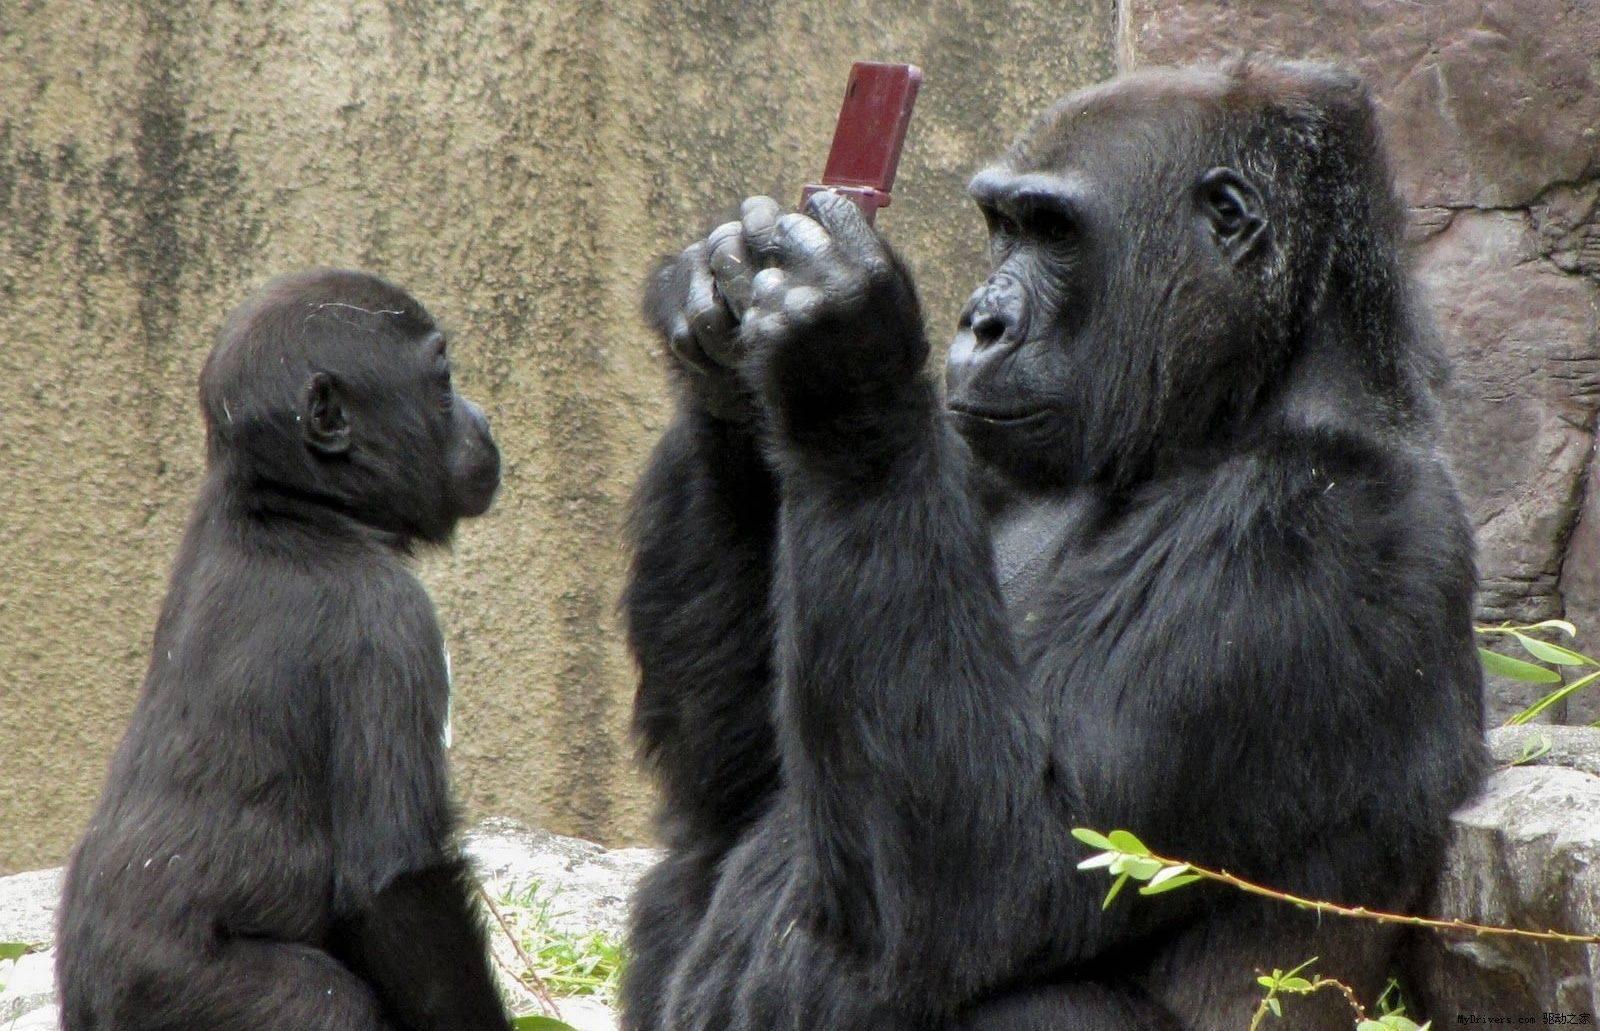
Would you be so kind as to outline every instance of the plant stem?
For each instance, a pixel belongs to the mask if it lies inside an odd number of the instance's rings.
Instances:
[[[1600,946],[1600,935],[1554,931],[1537,931],[1478,924],[1458,919],[1440,919],[1387,912],[1363,907],[1349,907],[1294,895],[1251,882],[1222,870],[1211,869],[1187,862],[1152,854],[1151,858],[1172,866],[1182,865],[1201,877],[1228,885],[1247,893],[1288,903],[1318,912],[1371,921],[1428,928],[1451,933],[1511,937],[1529,940]]]
[[[527,979],[522,979],[531,989],[548,1015],[560,1017],[559,1009],[543,980],[538,973],[535,962],[525,949],[495,902],[480,881],[477,885],[478,893],[495,919],[498,925],[524,964],[527,972]]]

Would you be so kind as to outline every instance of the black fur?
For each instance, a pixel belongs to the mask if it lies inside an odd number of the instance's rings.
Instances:
[[[64,1029],[76,1031],[257,1031],[261,1029],[502,1029],[508,1024],[492,979],[467,877],[456,853],[443,742],[449,688],[441,634],[430,599],[406,561],[414,542],[446,544],[458,519],[486,511],[498,483],[499,457],[482,414],[452,387],[443,337],[426,311],[403,291],[365,273],[321,271],[277,280],[232,316],[200,377],[209,451],[206,476],[176,560],[143,691],[94,817],[69,866],[60,921],[58,965]]]
[[[1442,368],[1399,257],[1400,221],[1366,89],[1349,74],[1319,65],[1258,63],[1145,73],[1068,97],[972,184],[991,227],[994,268],[963,313],[942,405],[923,366],[928,348],[909,275],[845,202],[820,196],[805,217],[778,218],[764,199],[656,274],[646,308],[676,356],[682,403],[641,485],[626,615],[642,669],[637,728],[663,787],[668,857],[639,890],[624,1001],[628,1029],[1231,1028],[1245,1027],[1259,994],[1256,971],[1320,956],[1318,969],[1372,993],[1388,967],[1392,933],[1281,908],[1203,885],[1102,907],[1104,871],[1079,872],[1072,826],[1131,829],[1155,849],[1317,897],[1401,909],[1417,905],[1440,860],[1449,815],[1483,777],[1481,678],[1472,639],[1473,538],[1454,484],[1437,451],[1429,390]],[[1285,1007],[1295,1028],[1349,1027],[1349,1010],[1317,1001]]]

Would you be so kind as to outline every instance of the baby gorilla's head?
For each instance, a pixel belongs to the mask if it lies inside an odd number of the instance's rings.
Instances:
[[[446,337],[426,310],[403,290],[373,275],[355,271],[319,270],[276,279],[232,314],[204,367],[200,384],[211,466],[251,499],[318,503],[407,541],[447,542],[458,519],[487,511],[499,484],[499,454],[481,409],[457,393],[451,379]]]

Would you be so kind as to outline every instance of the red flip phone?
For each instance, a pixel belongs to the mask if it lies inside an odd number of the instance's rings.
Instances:
[[[878,209],[890,205],[890,192],[922,76],[921,70],[915,65],[860,62],[853,64],[821,183],[805,186],[800,203],[822,189],[844,193],[859,207],[870,224]]]

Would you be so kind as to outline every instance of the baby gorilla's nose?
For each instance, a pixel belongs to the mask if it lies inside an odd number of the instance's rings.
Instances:
[[[491,433],[488,421],[480,407],[465,398],[460,398],[460,409],[465,425],[461,434],[460,453],[456,464],[456,487],[461,513],[465,518],[480,515],[489,510],[499,486],[501,463],[499,451]]]

